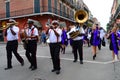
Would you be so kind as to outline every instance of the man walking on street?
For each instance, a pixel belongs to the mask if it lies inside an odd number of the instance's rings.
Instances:
[[[47,33],[49,36],[50,44],[49,42],[50,52],[53,64],[53,69],[50,71],[55,72],[57,73],[55,74],[60,74],[60,68],[61,70],[60,65],[60,53],[59,55],[60,51],[60,47],[61,39],[62,31],[59,27],[59,22],[57,20],[53,20],[52,23],[52,24],[48,30]]]
[[[34,22],[30,20],[28,20],[28,28],[26,30],[26,38],[27,42],[26,49],[26,56],[29,62],[30,62],[30,66],[29,69],[34,70],[38,69],[37,68],[37,63],[36,54],[37,48],[38,34],[38,29],[34,26]]]
[[[20,65],[23,66],[24,65],[24,61],[22,57],[18,54],[17,50],[18,46],[18,37],[19,29],[16,25],[17,22],[14,20],[12,19],[8,20],[12,23],[9,23],[9,27],[6,29],[5,34],[5,35],[7,39],[6,52],[7,50],[7,67],[4,69],[7,70],[12,68],[12,52],[13,52],[18,61],[22,64]]]

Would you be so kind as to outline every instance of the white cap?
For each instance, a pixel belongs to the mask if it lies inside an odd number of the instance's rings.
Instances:
[[[17,22],[13,19],[9,19],[9,22],[13,22],[15,23]]]
[[[57,20],[53,20],[52,23],[53,25],[55,23],[59,25],[59,22]]]

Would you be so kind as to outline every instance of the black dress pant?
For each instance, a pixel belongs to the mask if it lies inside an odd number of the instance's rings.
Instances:
[[[37,62],[36,57],[37,45],[37,41],[35,40],[28,40],[28,42],[26,46],[26,56],[32,67],[37,68]]]
[[[80,62],[81,61],[83,61],[83,40],[75,40],[77,41],[73,41],[73,50],[74,56],[74,60],[77,60],[78,58],[78,53],[79,55]]]
[[[53,69],[58,70],[60,70],[60,55],[59,57],[60,51],[60,43],[50,43],[49,45],[50,49],[50,52],[53,64]]]
[[[18,47],[18,41],[16,40],[12,40],[14,41],[8,41],[6,46],[7,56],[7,66],[8,68],[12,67],[12,52],[13,52],[17,60],[21,63],[24,61],[22,57],[19,55],[17,51]]]

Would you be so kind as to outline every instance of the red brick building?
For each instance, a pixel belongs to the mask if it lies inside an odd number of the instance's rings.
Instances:
[[[32,19],[36,20],[40,22],[42,26],[42,29],[46,29],[45,24],[46,26],[46,22],[48,22],[48,19],[51,21],[55,19],[56,19],[62,22],[65,22],[68,27],[69,25],[69,24],[74,22],[74,13],[76,8],[75,3],[76,5],[76,1],[74,0],[1,0],[0,3],[0,24],[2,27],[6,26],[6,24],[10,18],[12,18],[16,20],[16,21],[20,23],[18,25],[20,29],[24,28],[28,19]]]

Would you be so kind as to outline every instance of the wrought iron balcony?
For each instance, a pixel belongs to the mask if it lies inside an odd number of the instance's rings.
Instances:
[[[74,0],[60,0],[64,3],[65,3],[73,8],[75,8],[76,7],[74,3]]]
[[[24,9],[11,12],[10,13],[10,17],[20,16],[29,14],[33,14],[33,8],[27,8],[29,9]]]
[[[38,15],[41,14],[45,12],[49,12],[63,17],[73,20],[74,18],[73,19],[74,15],[73,17],[74,13],[68,14],[66,10],[66,12],[61,11],[63,10],[58,10],[58,9],[53,7],[49,8],[51,10],[48,10],[48,6],[41,6],[40,9],[40,13],[38,14],[34,13],[34,9],[32,8],[25,9],[13,11],[14,12],[10,12],[10,17],[14,17],[21,16],[32,15],[30,14],[34,15]],[[6,18],[6,13],[2,13],[4,14],[0,14],[0,19],[5,18]]]

